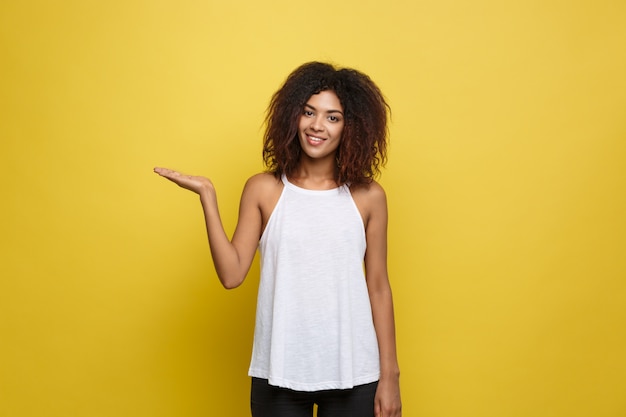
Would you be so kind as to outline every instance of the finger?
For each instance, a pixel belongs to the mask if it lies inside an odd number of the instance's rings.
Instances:
[[[169,176],[173,175],[176,171],[171,170],[171,169],[156,167],[155,169],[154,167],[154,172],[162,176]]]
[[[183,175],[182,173],[170,169],[162,168],[156,168],[155,167],[154,172],[163,177],[173,180],[183,177],[191,178],[191,176],[187,175]]]
[[[173,170],[167,168],[159,167],[155,167],[154,170],[155,173],[161,174],[169,172],[173,172]]]
[[[168,168],[156,167],[155,166],[154,170],[156,173],[163,174],[180,175],[181,173],[177,171]]]

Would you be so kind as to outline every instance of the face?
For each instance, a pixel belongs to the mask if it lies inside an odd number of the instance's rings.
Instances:
[[[338,97],[333,91],[327,90],[311,96],[305,105],[299,121],[299,136],[300,144],[306,156],[313,159],[319,159],[329,157],[334,158],[337,149],[340,143],[344,124],[344,119],[343,108]]]

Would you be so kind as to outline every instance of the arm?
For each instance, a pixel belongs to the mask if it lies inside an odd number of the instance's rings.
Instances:
[[[399,382],[399,368],[396,351],[395,328],[392,294],[387,271],[387,222],[388,216],[385,192],[380,185],[373,183],[367,192],[367,198],[368,214],[366,228],[367,249],[365,259],[366,276],[373,317],[379,348],[381,374],[375,400],[375,413],[377,417],[401,417],[401,404]]]
[[[215,188],[209,179],[199,176],[185,175],[178,172],[163,168],[155,168],[155,172],[182,187],[198,194],[202,205],[211,254],[218,277],[225,288],[230,289],[239,286],[244,280],[254,257],[261,231],[261,216],[259,206],[259,191],[254,177],[247,182],[241,198],[238,223],[232,241],[227,237],[219,213]]]

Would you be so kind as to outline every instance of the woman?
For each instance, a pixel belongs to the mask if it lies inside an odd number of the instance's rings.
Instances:
[[[251,177],[245,185],[240,202],[239,219],[231,241],[226,234],[220,219],[214,186],[209,179],[155,167],[156,173],[199,195],[203,207],[210,248],[217,274],[225,289],[235,288],[243,283],[258,247],[261,255],[261,270],[253,351],[249,374],[252,378],[251,405],[253,417],[311,417],[316,403],[319,417],[399,417],[401,408],[392,298],[387,271],[387,211],[385,191],[374,179],[386,158],[388,106],[381,92],[367,75],[352,69],[336,69],[329,64],[312,62],[297,68],[273,96],[268,109],[263,154],[268,171]]]

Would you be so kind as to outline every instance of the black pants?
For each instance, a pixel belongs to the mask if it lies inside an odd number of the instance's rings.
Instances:
[[[310,392],[301,392],[269,385],[266,379],[252,378],[251,399],[251,409],[253,417],[312,417],[314,404],[318,405],[317,417],[374,417],[374,399],[378,382],[357,386],[351,389],[339,390],[341,389]]]

